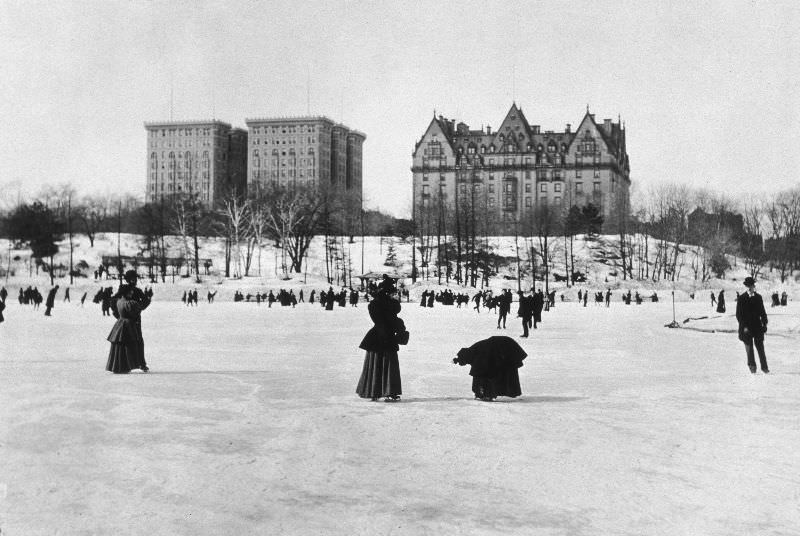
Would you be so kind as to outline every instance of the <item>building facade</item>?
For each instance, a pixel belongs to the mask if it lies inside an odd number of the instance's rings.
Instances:
[[[462,206],[467,201],[473,206],[479,205],[501,231],[507,231],[516,224],[547,214],[556,220],[572,205],[584,206],[590,202],[599,208],[605,220],[604,230],[615,230],[619,216],[629,211],[630,171],[623,124],[606,119],[600,125],[588,110],[574,131],[568,123],[562,132],[541,131],[539,125],[530,125],[521,109],[513,104],[496,132],[490,126],[473,131],[465,123],[434,116],[422,138],[416,143],[413,154],[413,195],[415,212],[434,206]]]
[[[362,149],[366,136],[362,133],[337,123],[323,116],[247,119],[248,135],[247,182],[250,189],[276,184],[280,185],[303,184],[313,187],[330,186],[338,190],[350,192],[362,199]]]
[[[247,132],[220,121],[206,121],[162,122],[146,123],[148,156],[147,169],[146,202],[155,202],[185,194],[197,195],[206,206],[212,207],[220,203],[225,196],[232,192],[243,194],[246,188],[247,172]]]

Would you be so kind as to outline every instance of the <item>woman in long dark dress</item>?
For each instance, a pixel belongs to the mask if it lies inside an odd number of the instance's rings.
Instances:
[[[399,332],[405,330],[403,323],[398,317],[401,307],[400,303],[392,295],[393,288],[390,280],[388,284],[384,281],[367,307],[374,325],[367,333],[358,347],[366,351],[361,375],[355,392],[362,398],[368,398],[375,401],[383,397],[387,402],[398,401],[402,393],[398,354],[399,347],[396,337]]]
[[[472,388],[475,398],[485,401],[492,401],[498,396],[517,397],[522,394],[519,378],[518,369],[523,366],[523,361],[528,354],[512,339],[506,336],[494,336],[477,342],[468,348],[462,348],[452,362],[461,366],[470,365],[470,374],[473,378]]]
[[[149,370],[144,357],[144,344],[141,327],[141,313],[150,303],[149,299],[136,285],[136,274],[131,271],[125,274],[125,278],[128,284],[121,286],[118,292],[115,306],[111,307],[117,312],[118,319],[107,338],[111,345],[106,370],[116,374],[129,372],[133,369],[141,369],[144,373]]]

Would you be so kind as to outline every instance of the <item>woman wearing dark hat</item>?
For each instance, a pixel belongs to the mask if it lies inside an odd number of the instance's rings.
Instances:
[[[149,370],[144,357],[144,344],[141,327],[141,312],[150,305],[150,300],[140,288],[136,287],[138,277],[135,271],[130,270],[125,273],[124,278],[127,284],[121,285],[112,304],[113,315],[118,319],[107,338],[111,345],[106,370],[115,373],[127,373],[134,369],[141,369],[144,373]]]
[[[754,344],[759,356],[760,365],[763,373],[769,373],[766,356],[763,343],[768,321],[762,297],[755,290],[755,280],[751,277],[746,277],[744,283],[748,290],[737,299],[736,317],[739,324],[738,337],[745,344],[748,364],[751,373],[755,374],[757,369],[755,361],[753,348]]]
[[[407,333],[403,322],[398,316],[402,306],[394,296],[394,286],[390,278],[384,278],[367,308],[374,325],[366,334],[359,347],[366,351],[361,375],[355,392],[362,398],[370,398],[373,402],[384,396],[386,402],[399,401],[402,391],[398,357],[399,343],[404,344],[408,341],[401,336]]]

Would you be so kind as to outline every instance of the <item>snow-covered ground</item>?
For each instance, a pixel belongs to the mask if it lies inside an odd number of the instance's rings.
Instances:
[[[10,299],[0,330],[0,529],[3,535],[379,535],[522,534],[553,535],[795,535],[800,533],[800,356],[797,352],[800,305],[774,309],[766,346],[772,374],[749,374],[742,344],[724,329],[736,327],[730,313],[719,319],[705,300],[678,304],[677,320],[710,316],[681,325],[709,330],[667,329],[673,307],[667,302],[627,306],[615,301],[610,308],[559,303],[529,339],[517,339],[530,355],[520,371],[523,397],[488,403],[472,400],[468,370],[450,363],[458,348],[497,333],[495,315],[439,306],[429,309],[407,304],[401,314],[411,332],[411,343],[400,352],[404,400],[398,404],[365,402],[354,394],[363,359],[358,343],[370,325],[365,306],[328,311],[302,303],[295,309],[226,302],[187,308],[179,302],[156,301],[142,319],[151,374],[112,375],[104,371],[111,317],[102,318],[97,306],[57,303],[51,319]],[[516,337],[521,331],[515,317],[505,332]]]

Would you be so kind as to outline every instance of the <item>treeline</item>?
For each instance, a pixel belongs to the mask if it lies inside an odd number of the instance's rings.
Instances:
[[[69,266],[65,267],[71,278],[82,274],[73,264],[74,235],[80,233],[87,235],[92,248],[98,233],[130,233],[140,236],[137,257],[148,259],[147,268],[151,276],[158,273],[164,280],[169,266],[185,268],[187,275],[200,276],[200,237],[216,237],[225,239],[225,277],[239,277],[262,274],[261,247],[271,242],[280,252],[280,275],[287,278],[290,272],[301,273],[311,240],[316,236],[325,236],[326,273],[330,282],[350,279],[353,265],[344,241],[354,241],[356,236],[411,234],[412,223],[373,210],[363,211],[359,198],[346,192],[301,186],[284,186],[276,184],[254,189],[247,197],[229,192],[216,207],[207,207],[196,194],[189,192],[153,203],[144,203],[132,196],[80,195],[72,185],[47,186],[31,198],[7,202],[0,212],[0,235],[21,246],[30,247],[36,270],[43,269],[50,273],[51,283],[56,269],[52,258],[59,252],[58,243],[66,239],[69,250]],[[178,253],[167,237],[179,237]]]
[[[568,201],[561,206],[544,205],[522,220],[504,219],[476,188],[466,189],[453,203],[433,193],[415,208],[414,277],[446,283],[452,281],[474,287],[485,284],[502,270],[513,272],[517,283],[541,281],[547,290],[551,279],[573,284],[585,280],[585,270],[575,258],[575,236],[582,235],[591,239],[606,234],[594,260],[607,265],[611,276],[624,280],[676,281],[688,276],[700,282],[723,277],[740,259],[750,275],[756,278],[767,270],[777,272],[782,283],[800,268],[800,187],[766,195],[735,198],[721,193],[674,184],[662,184],[640,192],[627,207],[623,199],[605,219],[599,207],[591,202],[580,205]],[[514,254],[503,256],[491,239],[498,235],[514,236]],[[563,273],[554,273],[556,265],[560,265]]]

